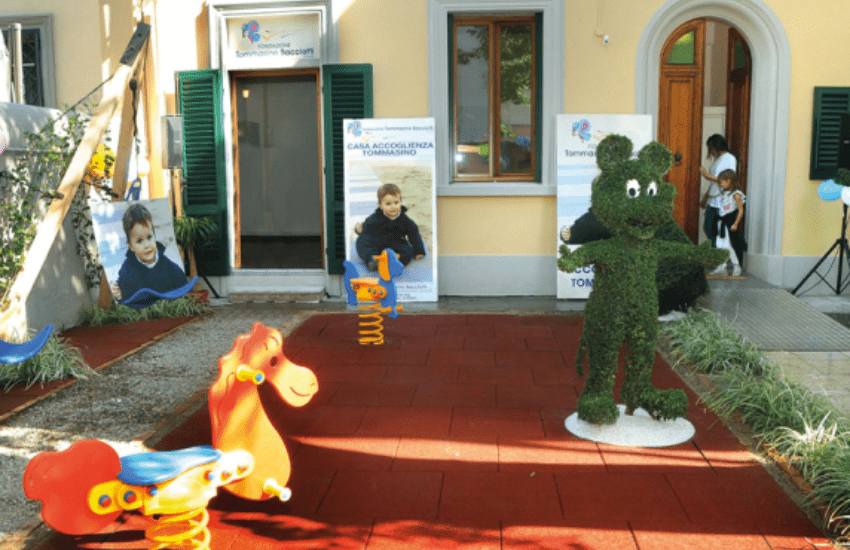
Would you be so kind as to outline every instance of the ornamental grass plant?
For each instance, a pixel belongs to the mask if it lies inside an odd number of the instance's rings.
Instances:
[[[794,468],[811,488],[808,497],[810,506],[826,506],[825,517],[827,527],[847,545],[850,532],[850,420],[839,412],[825,396],[814,392],[800,383],[785,378],[780,367],[768,360],[758,348],[709,311],[696,310],[688,313],[683,320],[663,324],[662,332],[673,348],[674,364],[690,363],[695,371],[709,379],[709,389],[701,399],[722,418],[737,418],[751,429],[754,437],[764,448]]]
[[[106,310],[94,306],[84,311],[79,326],[98,326],[110,324],[123,324],[146,320],[204,315],[212,310],[209,306],[201,303],[192,296],[184,296],[173,300],[160,300],[145,309],[135,309],[119,304]]]
[[[86,379],[96,373],[86,362],[78,349],[69,345],[65,339],[54,334],[50,336],[42,350],[31,358],[19,363],[9,364],[0,364],[0,385],[7,391],[17,385],[22,385],[28,388],[37,383],[43,384],[53,381],[69,378]]]
[[[662,330],[679,352],[677,363],[686,360],[695,366],[697,371],[706,374],[717,374],[726,370],[742,370],[753,375],[763,375],[767,369],[775,369],[755,344],[746,341],[730,326],[724,323],[712,312],[705,310],[691,310],[685,318],[677,322],[663,324]]]

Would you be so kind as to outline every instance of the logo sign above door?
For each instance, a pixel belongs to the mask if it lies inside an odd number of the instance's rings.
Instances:
[[[226,17],[226,25],[227,41],[223,48],[224,61],[228,69],[284,68],[299,66],[315,66],[321,62],[322,24],[322,13],[317,11],[268,15],[242,16]]]

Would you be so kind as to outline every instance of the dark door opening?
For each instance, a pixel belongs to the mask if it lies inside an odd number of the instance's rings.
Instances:
[[[234,74],[233,87],[234,116],[238,147],[235,155],[237,171],[236,177],[237,235],[237,266],[246,269],[323,269],[324,263],[323,226],[321,192],[322,186],[320,160],[318,71],[304,71],[295,73],[258,75],[247,73]]]

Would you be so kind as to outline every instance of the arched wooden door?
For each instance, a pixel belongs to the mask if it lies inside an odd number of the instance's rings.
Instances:
[[[738,161],[737,169],[740,188],[746,193],[750,113],[750,98],[752,63],[749,48],[742,36],[736,29],[730,27],[728,35],[728,60],[727,65],[728,71],[727,94],[726,129],[726,138],[732,153],[736,156]]]
[[[705,19],[690,21],[682,25],[671,34],[662,50],[660,62],[659,112],[658,117],[658,141],[668,146],[674,155],[674,165],[665,177],[666,181],[673,183],[677,189],[673,216],[693,242],[698,242],[699,218],[701,147],[703,100],[703,76]]]

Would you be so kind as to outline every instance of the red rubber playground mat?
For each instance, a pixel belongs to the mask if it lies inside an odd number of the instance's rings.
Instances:
[[[286,442],[292,461],[290,501],[246,501],[222,491],[209,504],[212,549],[312,548],[359,549],[683,549],[820,549],[830,544],[726,426],[704,408],[660,356],[656,357],[654,382],[661,387],[680,387],[690,395],[689,418],[696,428],[695,438],[683,444],[657,449],[620,447],[580,440],[566,431],[563,420],[573,412],[582,383],[573,366],[582,324],[579,316],[411,314],[385,320],[385,345],[366,347],[357,344],[357,314],[319,314],[308,319],[286,339],[285,352],[291,360],[314,370],[321,388],[308,405],[297,409],[263,396],[263,407]],[[151,520],[136,513],[125,513],[102,534],[77,537],[56,534],[40,548],[147,548],[143,533]],[[208,410],[204,407],[159,442],[158,450],[170,450],[212,442]]]

